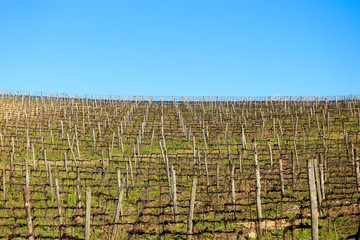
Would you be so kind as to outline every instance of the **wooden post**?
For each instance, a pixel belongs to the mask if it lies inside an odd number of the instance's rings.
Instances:
[[[30,197],[30,193],[29,188],[25,187],[24,190],[23,194],[24,206],[26,214],[26,218],[28,231],[28,239],[30,240],[34,240],[34,232],[32,219],[31,210]]]
[[[209,185],[209,174],[207,160],[207,150],[205,150],[204,159],[205,166],[206,178],[206,183],[208,187]]]
[[[3,144],[3,138],[1,132],[0,134],[1,147],[1,151],[5,150],[4,149]]]
[[[61,138],[64,139],[64,134],[63,121],[60,121],[61,125]]]
[[[66,174],[67,180],[69,177],[69,175],[67,161],[67,155],[65,151],[64,154],[64,162]]]
[[[171,184],[173,204],[174,214],[174,219],[176,223],[178,221],[178,217],[177,200],[177,195],[176,180],[176,176],[175,171],[173,166],[171,166]]]
[[[263,230],[262,223],[262,215],[261,196],[261,192],[260,173],[260,168],[256,152],[254,157],[255,165],[255,173],[256,191],[256,199],[257,215],[259,224],[258,227],[258,232],[259,236],[258,236],[260,239],[262,228]]]
[[[310,203],[311,213],[312,233],[312,240],[317,240],[319,239],[318,226],[318,216],[317,197],[315,179],[314,165],[315,163],[313,159],[310,160],[309,159],[307,163],[308,179],[309,191]]]
[[[233,217],[235,220],[236,216],[236,201],[235,188],[234,173],[235,169],[235,165],[233,163],[231,166],[231,174],[230,172],[231,178],[231,202],[233,206]]]
[[[152,147],[155,131],[156,130],[153,130],[152,133],[150,143],[149,148],[150,152]]]
[[[92,129],[93,137],[93,142],[94,150],[96,150],[96,142],[95,131],[96,130]]]
[[[200,149],[199,145],[197,149],[198,161],[198,165],[199,175],[203,174],[202,173],[201,169],[202,171],[201,160],[200,153]]]
[[[12,153],[15,154],[15,146],[14,139],[12,136],[11,140],[12,148]]]
[[[193,156],[194,164],[196,161],[196,152],[195,141],[195,137],[193,134]]]
[[[128,164],[126,164],[126,197],[128,197],[129,185],[129,177],[128,168]]]
[[[281,157],[278,161],[279,165],[279,175],[281,187],[281,196],[284,197],[285,195],[284,185],[283,170],[283,166]]]
[[[75,129],[76,143],[78,154],[78,160],[80,161],[81,160],[81,156],[80,152],[79,143],[77,129],[76,123],[75,125]]]
[[[296,142],[294,139],[293,144],[294,142],[294,148],[296,160],[298,172],[300,170],[299,159],[298,158],[298,154],[297,149]]]
[[[244,129],[243,125],[241,126],[242,130],[242,148],[245,149],[246,149],[247,145],[245,136]]]
[[[317,159],[312,160],[314,161],[314,165],[313,166],[315,174],[315,180],[317,193],[318,207],[320,208],[322,202],[321,187],[319,172],[318,162]]]
[[[91,190],[92,189],[88,188],[86,190],[86,205],[85,222],[85,240],[90,240],[90,229],[91,205]]]
[[[355,164],[356,175],[357,187],[357,191],[360,192],[360,164],[358,159],[356,159]]]
[[[44,150],[43,153],[44,157],[44,161],[45,167],[46,172],[48,172],[48,168],[47,157],[46,150]]]
[[[51,197],[51,201],[52,203],[54,199],[53,192],[53,188],[52,177],[51,166],[49,162],[48,164],[49,179],[50,189]]]
[[[275,118],[271,119],[273,120],[273,134],[275,139],[276,136],[275,133],[276,135],[275,126],[276,128],[275,124]]]
[[[121,215],[122,217],[123,213],[122,204],[124,192],[124,188],[125,182],[123,181],[118,188],[118,202],[115,214],[114,224],[112,233],[111,240],[117,239],[116,238],[118,225],[116,224],[119,222],[120,216]],[[118,173],[120,172],[118,169]]]
[[[273,159],[271,146],[272,145],[268,144],[269,149],[270,161],[271,170],[273,170]]]
[[[163,159],[165,166],[166,174],[168,182],[169,189],[170,187],[171,189],[170,177],[170,173],[168,161],[166,154],[165,143],[164,145],[164,149],[161,142],[161,140],[159,143]]]
[[[29,188],[30,180],[29,174],[28,167],[27,159],[25,159],[25,164],[26,178],[26,187]]]
[[[318,180],[320,180],[321,192],[322,199],[325,199],[325,182],[324,171],[324,167],[323,163],[320,163],[319,166],[320,175],[320,179]]]
[[[121,172],[119,168],[117,171],[117,175],[118,189],[118,195],[120,193],[121,183]]]
[[[100,142],[102,140],[101,133],[100,121],[99,123],[98,121],[98,129]]]
[[[69,135],[67,132],[67,136],[68,144],[73,160],[76,167],[78,166],[77,163],[74,152],[72,147],[72,143],[71,145]]]
[[[34,146],[32,142],[31,144],[33,159],[33,169],[36,169],[35,155]]]
[[[133,174],[132,165],[130,157],[129,156],[128,160],[130,172],[131,184],[132,188],[134,185],[134,179]]]
[[[101,149],[101,158],[102,156],[101,161],[103,162],[101,162],[103,173],[105,170],[105,162],[103,149]]]
[[[13,177],[13,176],[14,162],[13,164],[14,160],[13,162],[14,157],[14,153],[12,152],[11,151],[10,160],[10,176]]]
[[[217,198],[219,202],[219,190],[220,192],[219,183],[219,165],[217,162],[216,167],[216,184]]]
[[[80,179],[80,170],[78,166],[76,169],[76,190],[77,196],[76,207],[79,212],[81,209],[82,202],[81,198],[81,194]]]
[[[4,204],[5,206],[6,200],[6,168],[3,168],[2,171],[2,178],[3,192],[3,196]]]
[[[57,203],[58,207],[59,221],[59,229],[61,233],[61,228],[63,223],[62,214],[61,201],[60,197],[59,186],[58,180],[59,179],[55,178],[55,182],[56,194]]]
[[[357,191],[360,192],[360,164],[359,162],[357,149],[356,148],[354,153],[355,155],[355,169],[356,177],[357,187]]]
[[[190,202],[190,206],[188,215],[187,232],[187,240],[189,240],[191,239],[191,235],[193,231],[193,215],[195,203],[195,199],[196,189],[197,180],[195,177],[192,182],[191,195]]]

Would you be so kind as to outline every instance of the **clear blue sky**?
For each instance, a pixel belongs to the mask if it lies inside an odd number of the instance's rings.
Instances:
[[[240,0],[236,1],[224,0],[97,0],[32,0],[0,0],[0,90],[11,90],[68,93],[118,95],[185,96],[246,96],[343,95],[360,93],[360,1],[331,1]]]

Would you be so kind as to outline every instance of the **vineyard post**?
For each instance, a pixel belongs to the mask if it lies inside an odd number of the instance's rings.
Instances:
[[[28,231],[28,235],[29,235],[28,239],[30,240],[34,240],[34,232],[32,218],[31,211],[30,196],[30,192],[28,187],[25,187],[23,191],[24,208],[25,208],[26,215],[26,219]]]
[[[80,179],[80,170],[78,166],[76,169],[76,192],[77,196],[76,207],[79,212],[81,209],[81,196]]]
[[[281,187],[281,196],[284,197],[285,195],[284,184],[283,169],[282,159],[280,157],[278,161],[279,165],[279,175]]]
[[[299,159],[298,158],[298,154],[297,149],[296,142],[294,139],[293,144],[294,142],[294,148],[296,160],[298,171],[300,170]]]
[[[324,171],[324,167],[323,163],[320,163],[319,165],[320,177],[319,182],[320,180],[321,193],[322,199],[325,199],[325,182]]]
[[[206,178],[207,188],[209,185],[209,174],[207,160],[207,150],[205,150],[204,157],[205,168],[206,174]]]
[[[129,172],[128,168],[128,164],[124,165],[126,166],[126,196],[128,199],[129,185],[129,175],[128,170]]]
[[[103,173],[105,170],[105,166],[104,153],[102,148],[101,151],[101,162]]]
[[[315,161],[312,159],[307,161],[308,182],[309,188],[310,206],[311,214],[312,236],[312,240],[317,240],[319,239],[318,226],[318,216],[317,197],[315,179],[314,167]]]
[[[355,149],[355,167],[356,177],[357,187],[357,191],[360,192],[360,165],[359,160],[357,156],[357,149]]]
[[[48,168],[47,157],[46,150],[43,151],[44,159],[45,170],[47,173],[47,177],[48,175]]]
[[[258,222],[258,230],[259,238],[261,238],[261,233],[263,228],[262,223],[262,215],[261,196],[261,192],[260,173],[260,168],[257,156],[257,154],[256,152],[254,158],[255,164],[255,168],[256,194],[256,203]]]
[[[2,179],[3,191],[3,195],[4,205],[5,207],[6,201],[6,168],[3,168],[2,171]]]
[[[314,166],[313,166],[315,174],[315,180],[317,193],[318,207],[322,206],[321,205],[322,199],[321,190],[321,186],[319,173],[319,169],[318,164],[319,164],[317,159],[312,160],[314,161]]]
[[[75,129],[76,143],[78,154],[78,159],[80,162],[81,158],[81,157],[79,145],[78,133],[77,129],[77,125],[75,123]]]
[[[172,195],[173,203],[174,215],[174,219],[176,223],[178,220],[178,216],[177,201],[177,197],[176,180],[176,174],[173,166],[171,166],[171,177]]]
[[[166,174],[168,182],[169,187],[171,187],[170,178],[170,173],[168,161],[166,154],[165,143],[163,148],[161,141],[159,143],[163,159],[165,166]]]
[[[246,149],[247,145],[244,131],[244,126],[243,125],[241,126],[242,132],[242,145],[243,149]]]
[[[2,133],[0,133],[1,149],[2,152],[4,149],[3,144],[3,140]]]
[[[61,201],[60,197],[59,186],[58,180],[59,179],[55,178],[55,182],[56,196],[58,208],[59,220],[59,225],[60,237],[61,235],[61,230],[63,222],[62,215]]]
[[[112,240],[116,239],[118,224],[117,224],[119,221],[120,215],[123,216],[122,202],[123,200],[124,190],[124,186],[125,184],[124,179],[123,181],[118,187],[118,201],[116,210],[115,214],[114,225],[112,233],[111,240]],[[119,170],[118,173],[120,172]],[[119,174],[118,175],[119,177]]]
[[[93,145],[95,151],[96,149],[96,142],[95,131],[96,130],[92,129],[93,137]]]
[[[13,162],[14,154],[15,153],[11,152],[10,161],[10,177],[13,177],[14,163]]]
[[[109,142],[107,145],[108,153],[108,159],[107,163],[108,161],[108,166],[112,165],[110,166],[113,167],[114,165],[114,161],[113,163],[112,158],[111,153],[112,155],[111,147],[109,146]]]
[[[196,161],[196,152],[195,141],[195,137],[193,134],[193,154],[194,164]]]
[[[53,193],[53,189],[52,176],[51,167],[50,163],[48,163],[48,167],[49,181],[50,187],[51,197],[51,201],[53,204],[54,198]]]
[[[241,150],[241,153],[239,149],[239,172],[242,173],[243,172],[242,167],[242,157],[243,153]]]
[[[60,121],[61,125],[61,139],[64,139],[64,134],[63,121]]]
[[[233,163],[231,166],[231,174],[230,172],[231,178],[231,202],[233,206],[233,218],[236,219],[236,201],[235,188],[234,173],[235,169],[235,165]]]
[[[86,205],[85,222],[85,240],[90,240],[90,229],[91,205],[91,190],[92,189],[88,188],[86,190]]]
[[[191,239],[191,235],[193,231],[193,216],[195,203],[195,199],[196,189],[197,180],[195,177],[192,182],[191,194],[190,201],[190,206],[188,215],[187,232],[187,240],[189,240]]]
[[[276,135],[275,126],[276,128],[275,123],[275,118],[274,117],[272,118],[273,122],[273,134],[275,139],[276,136],[275,133]]]
[[[64,154],[64,162],[66,174],[67,179],[69,179],[69,175],[67,161],[67,155],[65,151]]]
[[[121,172],[119,168],[117,171],[117,175],[118,189],[118,195],[120,193],[121,183]]]
[[[133,174],[132,165],[130,157],[128,157],[129,168],[130,170],[131,186],[134,187],[134,179]]]
[[[219,184],[219,165],[217,162],[216,167],[216,186],[217,198],[219,202],[219,189],[220,191]]]
[[[199,175],[203,174],[202,173],[201,169],[202,170],[201,162],[200,149],[199,144],[197,149],[198,161],[198,165]]]
[[[151,151],[154,137],[155,131],[154,129],[152,132],[150,143],[149,146],[149,150]]]
[[[75,167],[77,167],[78,166],[75,155],[73,149],[72,145],[70,145],[69,135],[67,134],[68,141],[69,145],[70,151],[72,155]]]
[[[269,149],[270,161],[271,170],[273,170],[273,159],[271,146],[272,145],[268,144]]]
[[[101,130],[100,122],[98,122],[98,129],[99,137],[100,141],[102,141]]]
[[[25,159],[25,164],[26,178],[26,187],[29,188],[30,180],[28,168],[27,159]]]
[[[35,171],[36,167],[35,156],[34,146],[32,142],[31,144],[33,159],[33,168]]]

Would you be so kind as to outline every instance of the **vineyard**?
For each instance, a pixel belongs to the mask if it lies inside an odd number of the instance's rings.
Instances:
[[[360,147],[360,98],[351,96],[342,97],[224,98],[177,98],[113,97],[69,95],[41,95],[0,92],[0,227],[0,238],[13,239],[254,239],[319,239],[359,239],[360,197],[360,168],[357,154]]]

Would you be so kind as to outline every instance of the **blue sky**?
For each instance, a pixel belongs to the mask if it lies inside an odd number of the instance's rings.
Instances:
[[[0,89],[5,90],[114,95],[177,96],[317,96],[359,94],[360,86],[360,1],[332,1],[238,0],[127,0],[53,0],[35,1],[0,0]]]

